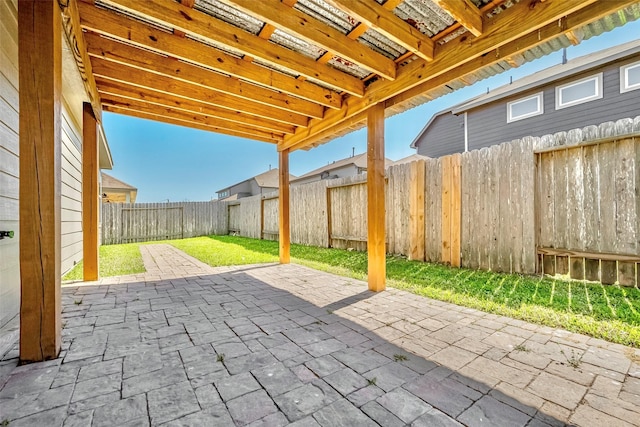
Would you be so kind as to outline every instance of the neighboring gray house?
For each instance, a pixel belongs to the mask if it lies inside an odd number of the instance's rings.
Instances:
[[[333,162],[327,165],[314,170],[294,179],[291,180],[291,184],[304,184],[325,179],[331,179],[357,175],[362,174],[367,168],[367,159],[366,152],[362,154],[353,156]],[[385,168],[394,163],[390,160],[385,158]]]
[[[477,149],[527,136],[539,136],[640,115],[640,39],[585,56],[551,67],[435,114],[411,144],[418,154],[435,157]]]
[[[217,191],[218,200],[235,200],[240,198],[252,196],[272,191],[278,190],[279,186],[279,169],[276,168],[255,176],[243,181]],[[295,175],[290,175],[290,179],[294,179]]]

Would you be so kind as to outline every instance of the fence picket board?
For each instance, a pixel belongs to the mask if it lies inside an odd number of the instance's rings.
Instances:
[[[625,253],[630,254],[637,253],[636,234],[635,226],[636,220],[634,199],[637,197],[635,191],[635,152],[634,141],[630,139],[621,140],[616,143],[617,153],[615,173],[616,223],[616,253]]]
[[[498,146],[499,150],[495,154],[498,165],[496,168],[496,173],[499,178],[497,183],[498,189],[497,205],[493,208],[498,211],[497,246],[497,259],[496,270],[503,271],[510,271],[510,259],[512,255],[512,243],[511,238],[515,237],[511,229],[509,220],[511,205],[511,184],[512,178],[511,169],[511,143],[505,143]],[[513,171],[513,177],[515,180],[516,171]]]
[[[599,145],[583,147],[583,152],[585,163],[583,174],[583,180],[584,196],[582,209],[585,213],[585,239],[583,242],[583,250],[595,252],[600,250],[600,242],[599,205],[598,166],[598,153]]]
[[[568,219],[566,214],[568,206],[567,205],[567,150],[561,150],[553,153],[554,169],[554,190],[555,200],[554,207],[555,211],[554,216],[554,234],[557,248],[567,248],[568,242]]]
[[[536,232],[535,201],[533,197],[527,196],[535,193],[535,165],[534,146],[536,142],[536,138],[528,137],[523,139],[521,163],[523,166],[521,169],[521,179],[520,194],[518,197],[518,201],[520,208],[519,214],[522,239],[520,272],[533,274],[536,270]]]
[[[599,181],[600,185],[599,189],[600,197],[600,225],[603,237],[600,242],[602,252],[615,253],[615,242],[613,238],[615,234],[615,195],[613,190],[615,189],[615,174],[612,169],[615,168],[615,159],[614,144],[601,144],[598,150],[599,172]],[[606,236],[610,237],[608,240]]]

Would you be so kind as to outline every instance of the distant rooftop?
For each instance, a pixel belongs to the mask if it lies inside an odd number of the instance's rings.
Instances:
[[[101,172],[102,180],[102,189],[114,189],[133,190],[137,190],[137,188],[132,186],[129,184],[114,177],[103,172]]]

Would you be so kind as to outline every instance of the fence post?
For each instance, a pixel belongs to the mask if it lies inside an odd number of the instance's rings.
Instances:
[[[441,250],[442,258],[442,262],[449,263],[455,267],[460,267],[461,261],[460,253],[461,219],[461,154],[455,154],[442,158],[442,245]]]
[[[418,161],[410,163],[409,178],[409,250],[408,259],[413,260],[425,261],[425,181],[426,163],[423,159]]]

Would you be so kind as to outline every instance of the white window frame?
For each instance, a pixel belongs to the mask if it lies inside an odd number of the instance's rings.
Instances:
[[[538,92],[538,93],[522,98],[512,101],[507,103],[507,123],[509,123],[521,120],[540,115],[544,114],[543,92]],[[527,101],[535,98],[537,99],[538,109],[534,112],[515,117],[512,116],[512,105]]]
[[[592,101],[603,97],[603,73],[599,73],[564,85],[557,86],[555,92],[556,98],[555,102],[556,110],[562,109]],[[566,103],[561,103],[561,92],[563,90],[591,80],[596,82],[595,89],[596,87],[596,94],[585,98]]]
[[[628,73],[627,71],[632,68],[640,68],[640,61],[622,66],[621,65],[620,72],[620,93],[622,93],[640,89],[640,83],[630,86],[629,84]]]

